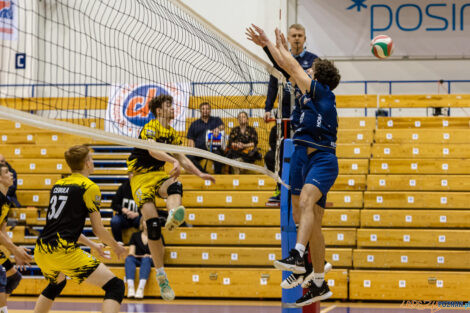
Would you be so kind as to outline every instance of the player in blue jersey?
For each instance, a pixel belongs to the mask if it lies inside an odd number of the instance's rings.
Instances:
[[[306,149],[308,160],[302,169],[304,181],[299,200],[301,215],[296,248],[291,251],[289,257],[275,262],[275,267],[301,274],[306,272],[303,256],[308,242],[310,242],[310,250],[312,254],[314,271],[308,278],[313,277],[313,281],[307,293],[295,302],[299,307],[332,297],[324,278],[324,259],[325,251],[324,240],[321,230],[321,224],[328,191],[333,186],[338,174],[338,162],[335,154],[336,146],[336,138],[338,122],[334,95],[331,91],[339,85],[340,77],[339,72],[331,61],[318,59],[313,64],[313,79],[305,72],[282,44],[285,40],[280,31],[276,29],[276,45],[269,41],[263,30],[253,25],[254,31],[249,29],[249,37],[254,38],[267,48],[276,62],[296,86],[301,113],[298,127],[294,134],[294,143]]]

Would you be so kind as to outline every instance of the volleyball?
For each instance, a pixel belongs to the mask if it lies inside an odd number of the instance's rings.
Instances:
[[[386,35],[378,35],[371,41],[372,51],[373,55],[378,58],[381,59],[385,59],[392,55],[393,51],[393,43],[392,38]]]

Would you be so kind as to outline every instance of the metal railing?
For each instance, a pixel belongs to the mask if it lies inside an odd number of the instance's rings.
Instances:
[[[368,90],[371,84],[383,84],[388,85],[388,93],[393,95],[393,86],[399,84],[435,84],[440,83],[446,85],[448,94],[452,94],[452,86],[458,83],[470,83],[470,80],[352,80],[348,81],[341,81],[341,84],[362,84],[364,89],[364,94],[368,94]],[[38,84],[0,84],[0,88],[21,87],[26,87],[31,89],[30,97],[35,97],[37,89],[43,87],[84,87],[83,97],[88,97],[90,87],[101,87],[112,86],[108,83],[83,83],[79,84],[63,83],[54,83],[50,84],[46,83],[42,83]],[[249,94],[252,95],[255,85],[267,85],[269,82],[191,82],[191,90],[192,96],[196,96],[196,87],[200,86],[221,85],[225,84],[230,85],[236,85],[247,84],[250,86],[250,90]]]

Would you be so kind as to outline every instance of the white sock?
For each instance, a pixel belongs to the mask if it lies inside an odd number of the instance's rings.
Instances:
[[[160,275],[165,274],[164,267],[159,267],[161,268],[157,268],[156,271],[157,275]]]
[[[324,272],[320,273],[314,273],[314,278],[313,280],[315,284],[317,287],[321,287],[322,283],[323,285],[324,280],[324,276],[325,276]]]
[[[134,290],[134,280],[128,279],[127,282],[128,288],[130,291],[130,289]]]
[[[300,243],[296,243],[295,247],[295,251],[296,249],[299,253],[301,258],[302,256],[303,258],[303,256],[305,252],[306,247],[302,244]]]
[[[143,289],[141,290],[145,289],[146,284],[147,280],[143,279],[141,279],[139,283],[138,289]]]
[[[0,313],[8,313],[7,306],[5,306],[3,307],[0,308]]]

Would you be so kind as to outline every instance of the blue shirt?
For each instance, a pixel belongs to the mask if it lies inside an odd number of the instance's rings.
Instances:
[[[212,130],[222,125],[223,125],[223,121],[218,117],[210,116],[207,123],[206,123],[200,118],[195,121],[191,123],[187,134],[187,138],[193,140],[195,143],[195,147],[202,149],[207,150],[206,144],[206,140],[205,135],[208,130]]]
[[[268,85],[268,89],[267,96],[265,104],[265,111],[268,112],[272,110],[278,93],[278,79],[273,76],[270,76],[270,80]],[[304,70],[311,68],[314,61],[318,56],[304,49],[299,55],[294,55],[294,58],[297,60]],[[289,118],[291,112],[290,93],[288,88],[284,88],[283,94],[282,107],[282,118]]]
[[[294,142],[296,144],[314,148],[323,151],[335,153],[337,136],[338,122],[338,117],[336,107],[335,96],[328,86],[322,84],[315,80],[311,80],[310,91],[306,94],[301,94],[299,89],[296,89],[296,96],[298,97],[301,113],[298,127],[293,136]]]

